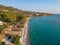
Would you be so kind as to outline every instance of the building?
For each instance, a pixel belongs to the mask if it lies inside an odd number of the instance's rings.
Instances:
[[[0,25],[4,25],[4,22],[0,21]]]
[[[5,29],[5,33],[8,34],[9,34],[12,35],[10,34],[17,35],[21,36],[21,30],[20,26],[11,25]]]
[[[38,12],[36,15],[39,16]]]
[[[6,30],[15,31],[19,31],[20,30],[20,26],[16,26],[18,25],[14,26],[16,25],[10,25],[9,28],[8,26]]]

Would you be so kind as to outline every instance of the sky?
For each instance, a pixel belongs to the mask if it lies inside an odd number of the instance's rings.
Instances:
[[[50,13],[56,13],[54,14],[59,13],[60,15],[60,0],[0,0],[0,4],[3,5],[7,6],[11,6],[15,8],[22,9],[20,10],[33,11],[39,12]]]

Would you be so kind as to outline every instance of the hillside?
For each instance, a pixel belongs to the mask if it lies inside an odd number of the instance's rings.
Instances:
[[[33,15],[32,16],[40,15],[38,16],[49,15],[51,14],[45,13],[33,12],[29,11],[25,11],[18,9],[8,6],[6,6],[0,5],[0,20],[8,22],[13,21],[19,21],[24,17]]]

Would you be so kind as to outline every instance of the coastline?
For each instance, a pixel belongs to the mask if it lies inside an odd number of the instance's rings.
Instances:
[[[22,28],[22,37],[20,39],[21,45],[29,45],[28,38],[28,20],[31,18],[29,17],[28,16],[27,21],[24,25],[24,28]]]

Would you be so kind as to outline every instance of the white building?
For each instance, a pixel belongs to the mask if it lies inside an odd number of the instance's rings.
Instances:
[[[39,16],[38,12],[36,15]]]
[[[3,25],[4,24],[1,20],[0,23],[0,25]]]

